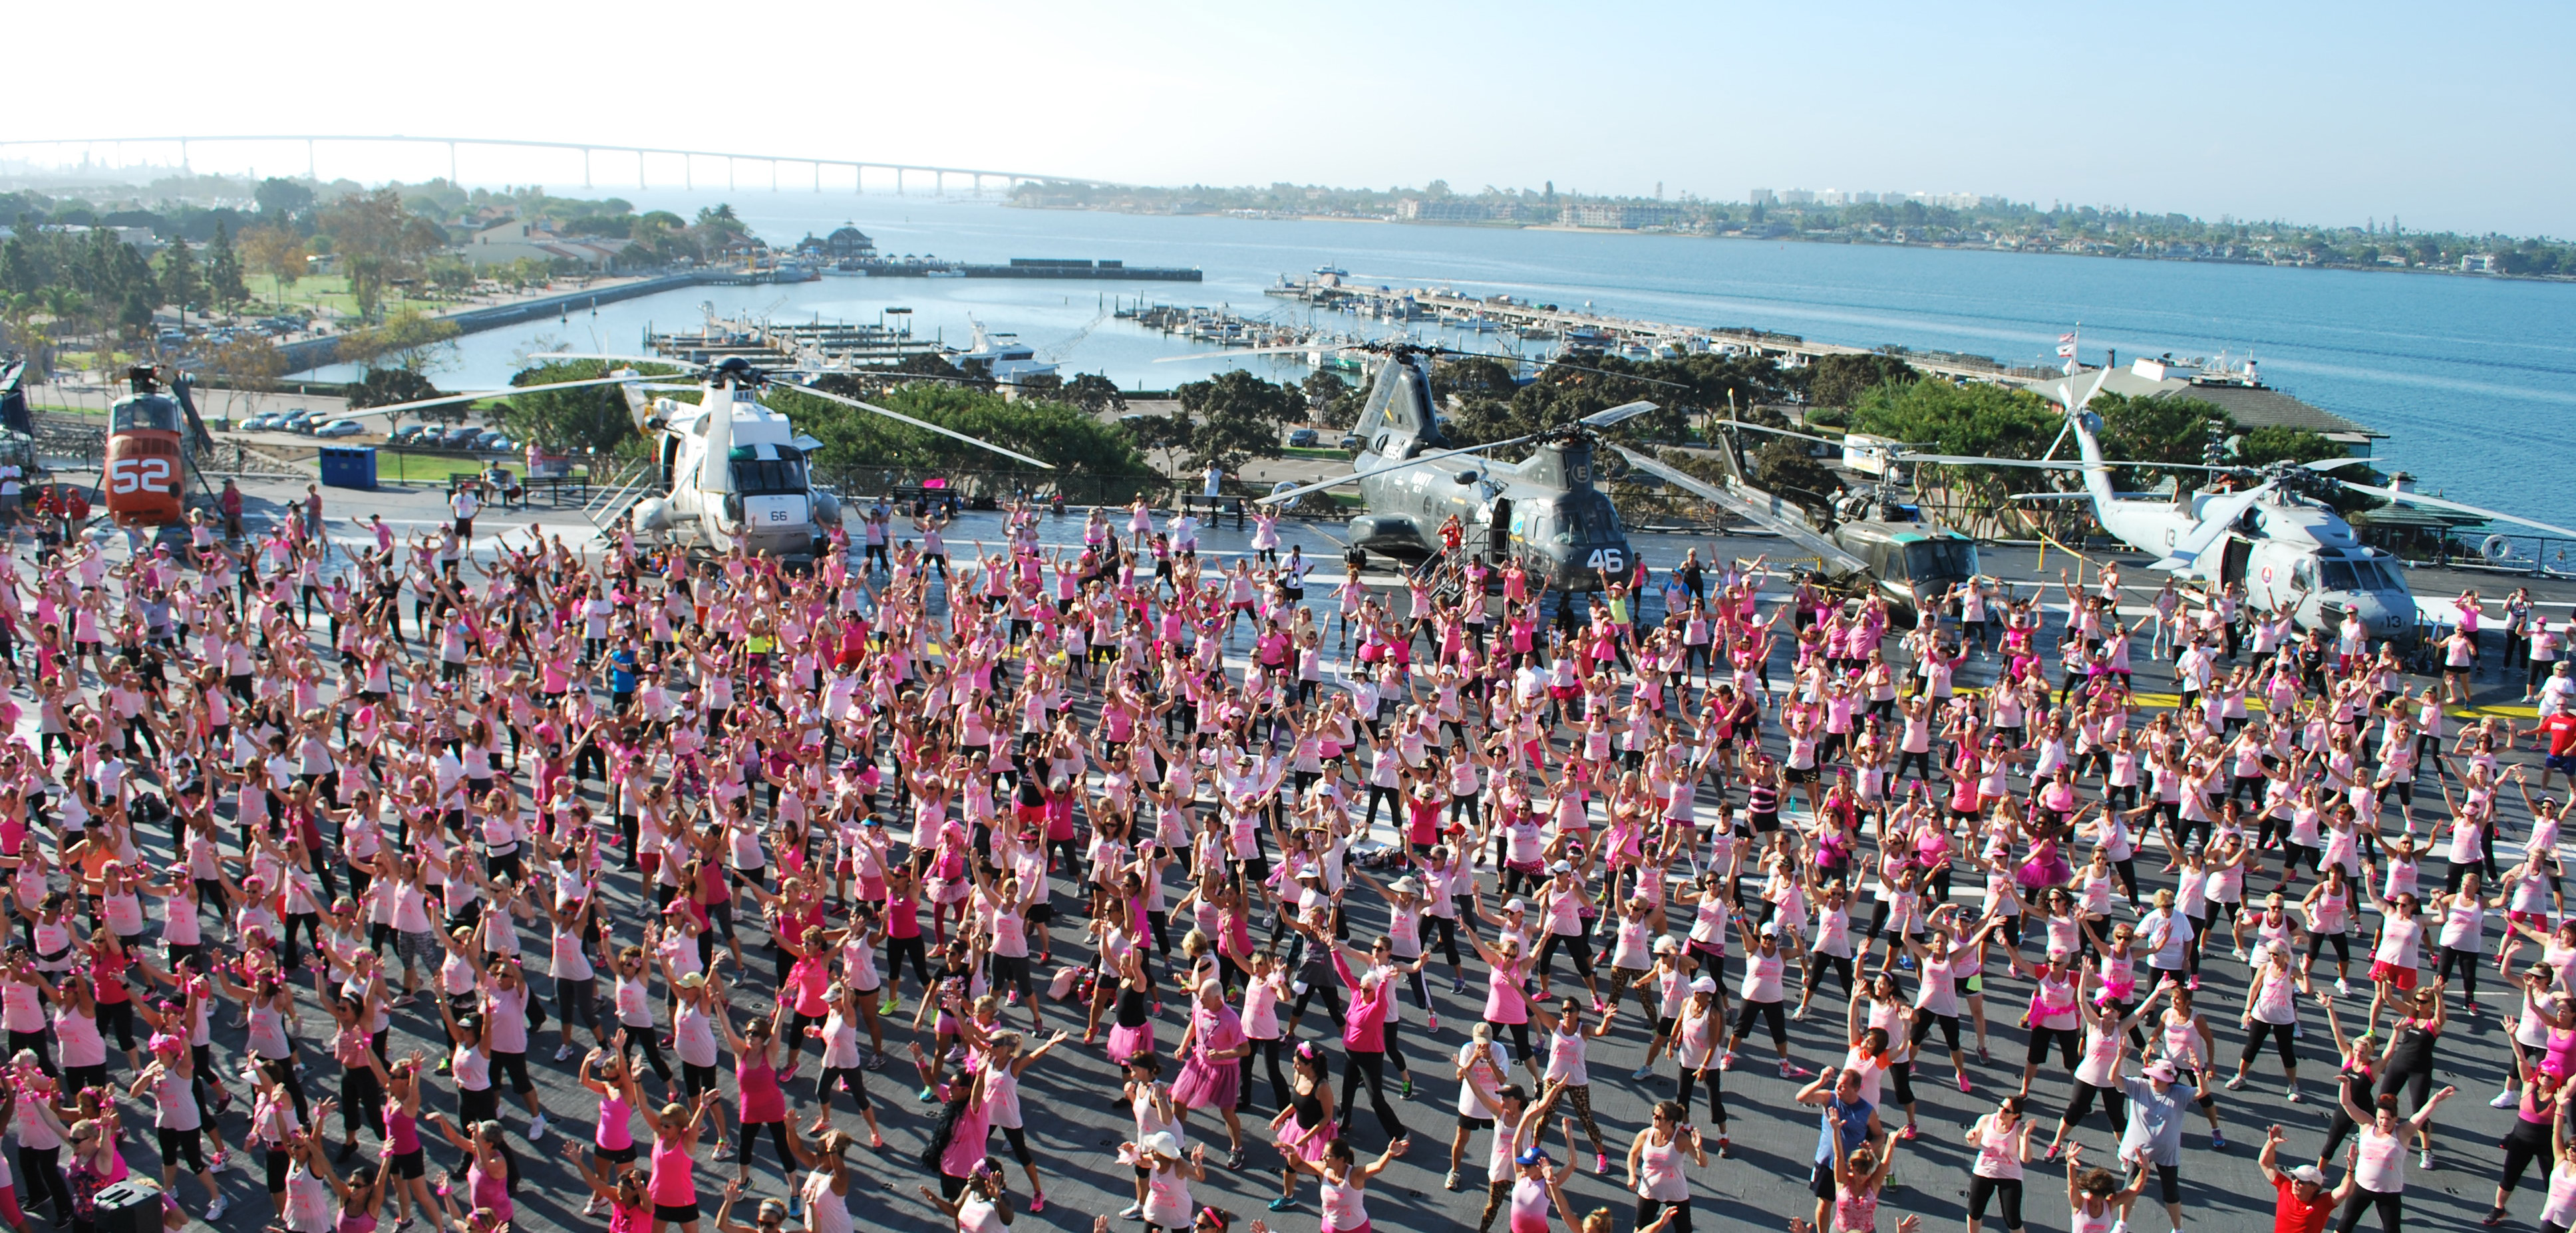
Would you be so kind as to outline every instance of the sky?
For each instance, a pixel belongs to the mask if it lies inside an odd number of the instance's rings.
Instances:
[[[1282,4],[1019,2],[662,4],[468,11],[282,0],[120,4],[111,30],[78,5],[31,5],[11,18],[13,46],[87,51],[13,57],[8,139],[295,133],[373,133],[602,142],[987,168],[1148,184],[1489,185],[1742,200],[1752,187],[1967,192],[2195,215],[2576,236],[2576,91],[2563,71],[2576,5],[1838,3],[1565,3],[1297,0]],[[460,179],[578,189],[580,157],[465,149]],[[448,171],[444,147],[319,152],[324,177],[425,179]],[[303,171],[301,145],[191,149],[198,170]],[[592,167],[599,190],[634,184],[635,164],[603,157]],[[682,178],[676,159],[646,168],[657,184]],[[723,184],[722,163],[699,163],[696,182]],[[736,176],[766,184],[768,168],[743,165]]]

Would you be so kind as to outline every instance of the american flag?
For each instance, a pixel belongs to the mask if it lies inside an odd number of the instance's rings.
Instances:
[[[2057,349],[2057,355],[2062,358],[2073,358],[2077,352],[2074,343],[2061,343]]]
[[[2077,339],[2077,334],[2070,332],[2061,334],[2058,341],[2062,344],[2073,344]]]

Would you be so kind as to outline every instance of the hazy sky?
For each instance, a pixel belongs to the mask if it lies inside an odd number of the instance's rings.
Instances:
[[[237,2],[118,5],[111,21],[76,5],[29,5],[13,17],[11,70],[8,137],[373,132],[600,141],[985,167],[1150,183],[1484,184],[1741,198],[1749,187],[1967,191],[2198,214],[2481,230],[2576,235],[2576,91],[2565,69],[2576,4],[1876,4],[1203,3],[784,3],[448,8]],[[462,179],[578,188],[580,160],[466,152]],[[443,148],[374,160],[324,150],[321,172],[364,179],[445,174]],[[200,168],[302,171],[301,148],[202,152]],[[601,160],[598,186],[632,185],[634,166]],[[722,165],[700,165],[699,183],[723,184]],[[677,162],[653,168],[655,182],[678,180]]]

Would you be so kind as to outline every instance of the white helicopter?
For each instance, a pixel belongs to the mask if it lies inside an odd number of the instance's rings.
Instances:
[[[468,399],[603,385],[621,385],[633,421],[651,443],[656,493],[635,503],[626,520],[637,534],[671,538],[689,546],[720,553],[739,547],[751,554],[806,560],[825,551],[830,528],[840,523],[840,504],[831,492],[813,487],[805,456],[824,443],[795,431],[787,418],[757,400],[762,387],[782,388],[852,407],[959,440],[1042,469],[1054,469],[1051,464],[870,403],[783,379],[786,373],[763,373],[738,356],[710,365],[662,357],[556,352],[530,355],[531,362],[593,360],[647,363],[699,370],[697,384],[678,383],[628,370],[597,378],[451,395],[369,410],[370,415]],[[666,395],[688,390],[700,394],[693,404]]]
[[[2082,461],[2030,460],[1899,453],[1898,461],[2027,467],[2081,472],[2083,492],[2026,496],[2089,500],[2102,527],[2133,548],[2159,557],[2151,567],[2218,587],[2240,585],[2251,607],[2290,612],[2303,628],[2332,630],[2348,613],[2359,617],[2373,638],[2407,641],[2417,636],[2417,606],[2396,556],[2361,544],[2350,526],[2324,499],[2340,491],[2360,492],[2407,504],[2451,510],[2576,538],[2575,530],[2397,488],[2361,484],[2332,476],[2332,469],[2371,460],[2355,457],[2259,466],[2106,462],[2099,445],[2100,417],[2085,408],[2108,375],[2104,369],[2067,406],[2067,424],[2059,439],[2073,434]],[[2162,493],[2119,493],[2111,488],[2110,471],[2116,465],[2211,471],[2233,478],[2237,486]]]

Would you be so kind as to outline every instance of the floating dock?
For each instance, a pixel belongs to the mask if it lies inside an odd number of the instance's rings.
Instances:
[[[1145,281],[1203,282],[1203,271],[1194,267],[1131,266],[1115,259],[1014,258],[1002,265],[955,262],[932,259],[912,260],[874,258],[849,260],[825,269],[823,273],[845,276],[887,277]]]

